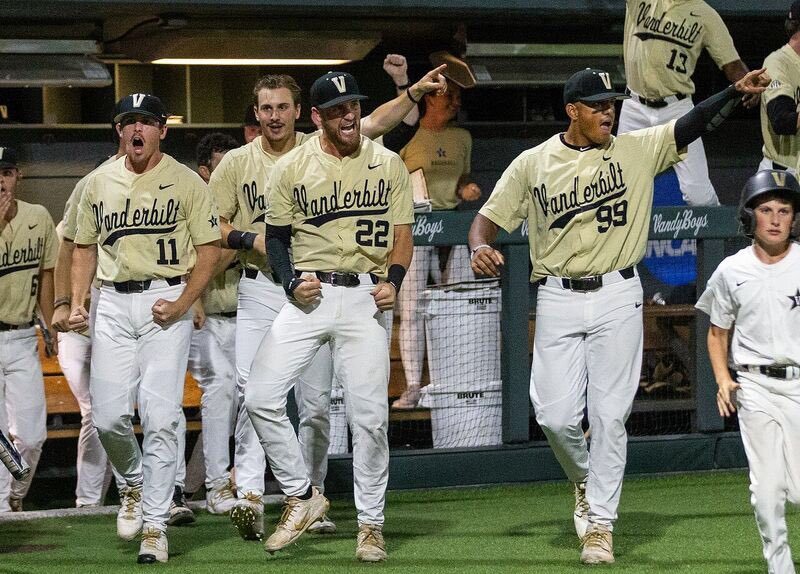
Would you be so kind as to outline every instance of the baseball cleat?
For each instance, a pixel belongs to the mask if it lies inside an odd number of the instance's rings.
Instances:
[[[312,487],[312,496],[307,501],[293,496],[287,498],[282,515],[275,531],[265,542],[265,551],[272,553],[282,549],[296,541],[312,524],[325,515],[329,507],[329,502],[319,491],[316,487]]]
[[[312,524],[307,529],[309,533],[322,534],[332,534],[336,533],[337,529],[336,524],[325,514],[318,520]]]
[[[387,554],[385,548],[385,543],[382,534],[382,527],[377,525],[365,524],[360,524],[357,540],[356,558],[362,562],[379,562],[387,560]]]
[[[231,521],[238,531],[241,537],[245,540],[261,540],[264,534],[263,519],[264,510],[263,501],[261,495],[251,492],[247,492],[244,498],[237,500],[230,512],[230,517]]]
[[[138,564],[151,564],[157,562],[167,563],[168,559],[168,540],[165,532],[152,525],[149,525],[142,530],[142,538],[139,552],[137,560]]]
[[[233,490],[233,485],[229,479],[220,479],[206,492],[206,508],[209,513],[214,514],[227,514],[232,510],[238,500]]]
[[[590,524],[582,541],[583,549],[581,555],[581,562],[585,564],[592,564],[613,563],[614,561],[612,533],[608,526],[597,524]]]
[[[416,408],[421,396],[420,386],[413,385],[415,386],[410,386],[403,392],[401,396],[392,403],[392,409],[404,410]]]
[[[188,506],[186,499],[181,488],[175,485],[173,497],[170,503],[169,517],[166,523],[171,526],[180,526],[194,523],[196,519],[193,512]]]
[[[589,523],[589,505],[586,496],[586,482],[579,482],[574,484],[575,490],[575,506],[573,518],[575,530],[578,538],[582,540],[586,533]]]
[[[117,515],[117,533],[120,538],[127,541],[133,540],[142,531],[142,485],[129,486],[122,489],[120,508]]]

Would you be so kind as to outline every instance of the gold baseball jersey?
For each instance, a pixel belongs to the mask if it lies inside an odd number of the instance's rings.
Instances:
[[[666,124],[626,133],[615,137],[604,147],[577,148],[566,143],[562,133],[519,155],[504,172],[480,213],[510,233],[527,219],[531,260],[533,264],[532,282],[548,276],[577,278],[602,274],[634,265],[644,257],[653,200],[654,176],[684,158],[687,152],[675,149],[674,120]]]
[[[719,67],[740,59],[728,30],[718,13],[702,0],[627,0],[623,47],[626,79],[631,90],[647,98],[657,99],[676,94],[690,95],[696,91],[691,77],[704,46]]]
[[[233,224],[236,229],[265,234],[266,188],[274,164],[281,156],[273,155],[263,150],[260,137],[243,146],[227,152],[213,172],[209,183],[219,211],[219,215]],[[244,267],[259,269],[267,275],[271,272],[266,258],[252,250],[240,253],[240,261]],[[296,148],[315,136],[295,131]]]
[[[135,174],[125,167],[125,156],[93,172],[87,183],[78,210],[78,228],[74,243],[81,245],[98,243],[97,279],[104,281],[124,281],[169,278],[184,275],[191,271],[196,261],[196,252],[193,246],[209,243],[220,239],[218,219],[208,187],[197,174],[168,155],[164,153],[161,162],[143,174]]]
[[[94,170],[78,181],[66,203],[62,220],[61,237],[70,241],[74,241],[77,231],[78,206],[87,182],[90,176]],[[116,155],[112,155],[97,167],[96,170],[117,160]]]
[[[234,260],[226,270],[212,278],[202,296],[203,307],[206,314],[215,314],[232,312],[237,310],[238,302],[238,286],[240,278],[240,268],[238,260]]]
[[[420,127],[412,139],[400,152],[400,157],[404,160],[409,173],[422,168],[433,210],[453,209],[460,203],[456,193],[459,180],[464,174],[469,174],[471,166],[472,137],[466,129],[449,126],[442,131],[434,131]]]
[[[7,222],[0,235],[0,321],[9,324],[20,325],[28,323],[33,319],[38,293],[40,271],[54,269],[57,257],[58,245],[54,222],[45,207],[17,200],[17,213],[11,221]]]
[[[388,259],[393,246],[394,225],[412,224],[414,220],[412,192],[408,170],[397,154],[362,136],[358,154],[340,160],[322,150],[319,137],[291,151],[278,161],[273,170],[268,189],[267,223],[276,226],[292,225],[292,252],[296,269],[306,271],[373,273],[381,277],[386,277]]]
[[[792,135],[778,135],[774,133],[767,114],[767,106],[769,102],[780,96],[789,96],[800,110],[800,57],[793,48],[786,44],[779,49],[771,53],[764,61],[764,65],[771,80],[770,84],[761,96],[760,110],[762,135],[764,143],[762,150],[765,157],[784,166],[794,167],[800,154],[800,135],[796,132]]]

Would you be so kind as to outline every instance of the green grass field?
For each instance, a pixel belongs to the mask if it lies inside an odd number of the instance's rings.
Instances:
[[[503,573],[572,573],[601,570],[636,573],[669,572],[736,574],[766,572],[750,503],[745,472],[628,479],[625,483],[614,542],[617,562],[614,566],[587,567],[579,564],[579,546],[571,521],[572,493],[567,482],[510,486],[389,493],[387,501],[385,535],[390,559],[383,565],[361,565],[354,560],[356,523],[351,500],[334,500],[330,515],[339,525],[339,533],[332,536],[305,535],[296,546],[270,557],[259,543],[241,541],[226,518],[199,512],[196,526],[170,529],[170,563],[147,567],[135,564],[139,544],[117,540],[113,516],[103,516],[0,523],[0,572],[21,574],[89,572],[106,573],[141,572],[149,568],[160,571],[221,574],[261,572],[270,574],[363,572],[367,569],[418,574],[474,572]],[[266,520],[268,533],[278,518],[279,507],[267,507]],[[798,516],[790,511],[789,532],[797,532]]]

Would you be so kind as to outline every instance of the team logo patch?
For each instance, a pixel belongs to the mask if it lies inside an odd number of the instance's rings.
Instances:
[[[609,73],[605,72],[599,72],[598,75],[602,81],[605,87],[605,88],[610,90],[612,87],[611,79]]]
[[[784,187],[786,184],[786,172],[772,171],[771,175],[777,186]]]
[[[331,78],[330,77],[331,82],[335,85],[339,93],[346,93],[346,78],[343,76],[336,76]]]
[[[800,289],[799,287],[796,291],[795,295],[791,295],[787,297],[792,301],[792,306],[790,310],[792,310],[798,307],[800,307]]]

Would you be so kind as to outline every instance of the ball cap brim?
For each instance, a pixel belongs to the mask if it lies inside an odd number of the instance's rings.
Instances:
[[[8,147],[0,147],[0,169],[17,168],[18,166],[18,159],[17,154],[15,149]]]

